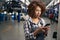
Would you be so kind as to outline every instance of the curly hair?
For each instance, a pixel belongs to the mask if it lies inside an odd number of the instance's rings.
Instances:
[[[41,13],[43,13],[45,10],[45,6],[43,2],[34,1],[30,3],[28,7],[28,10],[27,11],[29,16],[33,18],[35,13],[36,8],[38,5],[41,9]]]

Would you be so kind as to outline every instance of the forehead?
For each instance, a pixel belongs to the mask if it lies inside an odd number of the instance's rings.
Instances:
[[[37,5],[36,10],[40,10],[42,9],[38,6]]]

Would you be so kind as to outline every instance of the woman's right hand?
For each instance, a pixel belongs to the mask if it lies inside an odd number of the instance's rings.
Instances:
[[[41,31],[45,32],[46,27],[44,30],[43,28],[45,27],[39,27],[39,31]]]

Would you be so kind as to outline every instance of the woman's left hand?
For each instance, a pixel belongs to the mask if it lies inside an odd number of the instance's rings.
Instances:
[[[48,27],[44,27],[41,29],[48,30],[51,28],[47,26]]]
[[[47,26],[47,30],[51,29],[49,28],[51,27]]]

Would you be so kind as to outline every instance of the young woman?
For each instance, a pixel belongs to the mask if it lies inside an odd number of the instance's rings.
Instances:
[[[48,27],[45,27],[45,20],[44,22],[43,18],[41,18],[42,13],[45,11],[45,7],[43,3],[41,2],[42,3],[35,1],[34,1],[30,3],[28,7],[28,14],[29,16],[28,21],[27,19],[24,23],[24,27],[25,37],[26,40],[44,40],[45,29],[46,30],[48,30]]]

